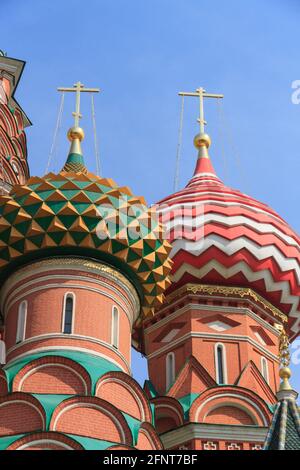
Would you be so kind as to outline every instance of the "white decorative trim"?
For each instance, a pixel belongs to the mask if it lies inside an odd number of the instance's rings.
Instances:
[[[42,440],[44,439],[39,439],[41,440],[35,440],[22,445],[15,450],[22,450],[30,447],[34,445],[52,444],[63,448],[64,449],[69,450],[73,450],[75,449],[66,444],[56,440],[48,439]]]
[[[214,357],[215,355],[215,363],[216,379],[216,383],[220,385],[219,369],[218,352],[218,348],[222,348],[222,355],[223,375],[223,379],[225,381],[221,384],[228,384],[227,365],[226,348],[224,344],[219,342],[220,343],[216,343],[214,348],[215,352]]]
[[[83,402],[71,404],[72,405],[68,405],[59,412],[56,417],[52,426],[52,431],[55,431],[58,421],[63,414],[71,409],[76,408],[90,408],[95,409],[101,412],[107,416],[112,420],[116,427],[119,431],[123,442],[120,442],[125,444],[125,434],[123,429],[116,417],[106,409],[98,405],[90,403],[85,403],[83,400]]]
[[[180,328],[173,328],[162,338],[160,340],[161,343],[169,343],[176,337],[180,330]]]
[[[299,320],[295,323],[294,323],[291,329],[296,333],[298,323],[300,323],[300,313],[297,309],[299,300],[298,296],[292,295],[290,292],[290,285],[289,281],[283,281],[275,282],[270,271],[266,269],[258,271],[253,271],[248,264],[243,261],[240,261],[230,267],[224,266],[216,260],[212,259],[207,263],[198,268],[193,266],[188,263],[183,263],[175,273],[172,278],[174,282],[179,282],[186,272],[198,279],[201,279],[211,271],[216,270],[225,280],[241,272],[249,282],[264,280],[267,292],[281,291],[281,295],[280,302],[283,303],[291,304],[292,306],[289,316]],[[287,266],[285,271],[293,268]],[[245,245],[241,245],[242,248]]]
[[[26,373],[22,378],[19,384],[18,391],[22,391],[22,387],[24,382],[28,377],[36,372],[40,369],[48,367],[58,367],[66,369],[70,371],[79,378],[84,386],[85,394],[86,396],[88,392],[87,387],[87,385],[84,379],[75,369],[68,366],[64,364],[56,363],[47,363],[35,367]]]
[[[205,442],[203,446],[203,450],[217,450],[217,443],[216,443],[212,441],[209,441]]]
[[[282,241],[287,244],[294,246],[299,249],[299,243],[292,237],[286,234],[270,223],[256,221],[252,218],[242,215],[228,215],[215,213],[203,213],[197,220],[195,217],[184,215],[184,227],[187,228],[192,227],[199,228],[212,222],[216,222],[224,227],[241,226],[245,226],[249,228],[253,231],[254,228],[256,232],[263,234],[270,234],[275,235]],[[181,228],[183,222],[182,213],[178,214],[169,223],[174,228],[178,227]],[[168,228],[168,224],[166,224]]]
[[[71,330],[71,334],[74,334],[75,318],[75,314],[76,310],[75,305],[76,307],[76,297],[74,293],[69,291],[65,293],[63,299],[63,304],[62,317],[61,332],[64,334],[68,334],[69,336],[69,333],[64,333],[65,323],[66,304],[67,298],[71,298],[72,300],[72,319]]]
[[[222,184],[218,177],[217,177],[215,173],[209,172],[202,172],[195,174],[189,183],[189,187],[194,185],[196,183],[197,185],[197,182],[192,183],[192,182],[194,179],[198,179],[200,177],[209,176],[213,177],[215,182],[219,182],[219,184]],[[220,181],[217,181],[218,180]]]
[[[144,329],[145,333],[149,333],[168,323],[182,314],[192,309],[212,312],[231,313],[229,314],[236,313],[246,315],[250,317],[272,333],[278,337],[279,335],[278,331],[266,321],[256,314],[250,309],[246,307],[223,306],[219,306],[195,303],[189,303],[170,314]],[[235,302],[239,300],[234,297],[226,297],[226,298],[214,295],[213,299],[228,302]],[[246,300],[248,302],[269,318],[274,321],[274,318],[249,299]],[[182,301],[182,297],[180,300],[176,299],[174,303],[170,304],[159,311],[159,315],[171,307],[176,308],[175,305],[181,301]],[[198,295],[187,292],[185,296],[191,296],[197,298]]]
[[[196,421],[198,421],[199,417],[199,415],[204,406],[211,401],[221,398],[228,398],[226,397],[235,398],[247,402],[255,408],[258,414],[261,418],[264,425],[265,426],[269,426],[265,417],[258,406],[251,400],[246,397],[242,396],[241,394],[229,393],[221,393],[223,394],[218,394],[208,398],[202,403],[200,405],[196,412],[195,417]],[[228,402],[224,402],[220,405],[216,407],[222,406],[226,406],[239,407],[239,406],[240,405],[230,401]],[[247,410],[247,414],[249,415],[249,412],[247,408],[244,409]],[[251,417],[255,420],[255,419],[252,415]]]
[[[13,404],[20,404],[24,405],[24,404],[28,405],[36,411],[37,411],[40,416],[42,420],[43,426],[43,430],[45,430],[45,419],[42,413],[38,407],[32,403],[29,402],[25,400],[20,400],[20,399],[18,400],[12,400],[4,402],[0,404],[0,408],[6,406]]]
[[[196,202],[198,205],[212,204],[219,207],[237,206],[239,208],[245,208],[253,213],[260,213],[268,215],[276,221],[282,224],[282,220],[272,212],[250,205],[246,204],[241,201],[224,201],[208,199],[197,201]],[[187,202],[182,203],[181,200],[186,198],[187,194],[183,194],[180,196],[174,197],[166,203],[162,202],[158,209],[158,213],[168,212],[177,208],[182,208],[182,205],[184,204],[184,208],[195,207],[195,202]],[[245,197],[248,199],[250,197],[242,193],[236,194],[226,190],[225,187],[225,191],[221,191],[223,195],[228,195],[231,197]],[[205,195],[211,196],[215,196],[219,197],[221,195],[217,192],[211,191],[201,191],[201,197]],[[173,201],[180,201],[177,203],[173,204]]]
[[[1,307],[2,311],[5,311],[4,304],[8,293],[14,297],[16,293],[30,285],[36,284],[37,280],[35,279],[24,283],[16,289],[13,289],[13,285],[27,279],[29,276],[46,273],[46,274],[40,277],[39,281],[58,279],[73,280],[77,279],[100,285],[100,286],[108,288],[119,295],[128,308],[128,299],[118,290],[112,285],[108,285],[99,279],[94,277],[58,274],[54,275],[48,275],[49,269],[58,271],[64,271],[69,270],[82,272],[82,271],[86,270],[96,275],[112,281],[123,291],[125,291],[129,298],[131,303],[129,309],[133,310],[134,314],[138,314],[140,307],[140,301],[135,289],[127,279],[127,278],[116,270],[121,277],[125,279],[123,284],[120,279],[108,272],[103,270],[99,270],[91,266],[89,260],[82,258],[82,263],[88,261],[89,265],[78,266],[76,262],[78,259],[74,259],[74,265],[70,262],[67,266],[59,263],[61,258],[58,258],[56,267],[51,263],[50,269],[49,266],[49,260],[39,261],[28,266],[22,267],[9,277],[2,288],[1,295]],[[121,305],[119,305],[125,310],[127,308]],[[125,284],[130,284],[131,289]],[[105,265],[98,263],[100,267]]]
[[[134,319],[133,318],[134,310],[132,309],[128,310],[128,308],[121,304],[118,299],[114,296],[103,290],[98,289],[87,286],[83,286],[79,284],[70,284],[64,285],[60,283],[49,283],[26,291],[27,296],[33,293],[53,288],[67,289],[79,289],[98,293],[105,297],[106,297],[117,303],[127,316],[131,326],[132,327]],[[5,306],[4,315],[7,316],[7,312],[9,311],[16,301],[23,297],[23,293],[18,297],[14,291],[14,296],[11,302],[7,303]],[[118,291],[114,292],[119,296],[122,297],[121,293]],[[35,279],[31,284],[36,285],[37,280]],[[25,283],[22,287],[22,291],[26,287]],[[69,280],[71,279],[67,276],[64,278]],[[110,285],[109,287],[113,292],[114,290]],[[86,279],[79,279],[79,276],[77,279],[86,281]],[[45,280],[43,279],[39,279],[38,282]],[[51,279],[55,278],[55,276],[51,276]],[[63,276],[58,276],[58,278],[63,278]],[[16,293],[18,290],[16,288]]]
[[[211,424],[189,423],[174,430],[168,431],[161,435],[160,436],[161,439],[165,448],[174,448],[181,444],[194,439],[202,439],[216,441],[224,440],[226,441],[251,442],[262,443],[264,442],[268,431],[268,427],[251,426],[243,425],[215,425]]]
[[[126,365],[130,370],[129,362],[125,358],[120,352],[120,351],[115,348],[113,348],[111,344],[95,338],[87,336],[74,334],[72,335],[68,335],[68,339],[73,339],[83,341],[88,341],[102,346],[108,349],[116,354]],[[21,347],[36,341],[40,339],[66,339],[66,335],[62,333],[54,333],[48,334],[37,335],[27,339],[23,342],[13,346],[7,351],[7,355]],[[85,351],[90,351],[91,354],[97,354],[92,350],[85,349]],[[51,346],[50,349],[56,349],[60,346]],[[66,346],[65,349],[71,348],[70,346]],[[63,346],[60,348],[64,348]]]
[[[241,445],[239,445],[236,443],[230,443],[229,445],[228,443],[227,450],[235,451],[238,450],[242,450],[242,449]]]
[[[223,334],[223,335],[211,333],[188,332],[171,343],[160,348],[151,354],[146,354],[148,360],[158,356],[166,352],[170,349],[174,349],[174,347],[180,344],[190,338],[201,338],[206,339],[219,340],[224,342],[229,341],[233,341],[242,342],[240,341],[248,342],[255,347],[261,352],[272,360],[279,362],[278,356],[270,352],[264,348],[250,337],[245,335],[235,335]]]
[[[50,346],[48,347],[36,348],[21,354],[10,360],[6,363],[6,367],[10,367],[13,363],[24,357],[29,356],[35,353],[38,353],[46,351],[65,350],[75,351],[87,353],[91,355],[103,358],[114,364],[123,370],[122,371],[131,375],[131,369],[129,365],[125,359],[121,357],[126,367],[125,369],[121,364],[110,357],[98,352],[85,348],[74,347],[68,346]],[[55,351],[54,354],[55,356]]]

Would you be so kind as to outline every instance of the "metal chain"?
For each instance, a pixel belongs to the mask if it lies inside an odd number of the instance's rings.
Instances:
[[[220,114],[223,125],[223,127],[227,135],[228,141],[229,144],[231,148],[236,161],[237,166],[241,177],[246,187],[250,188],[250,184],[248,179],[243,169],[242,161],[239,154],[234,141],[233,135],[231,131],[231,127],[227,118],[225,115],[223,106],[221,102],[219,104]]]
[[[92,118],[93,127],[94,139],[94,146],[96,162],[96,172],[99,177],[101,173],[100,157],[99,154],[99,149],[97,137],[96,122],[95,114],[94,97],[92,93],[91,94],[91,98]]]
[[[176,155],[175,171],[174,184],[174,191],[177,191],[179,187],[179,180],[180,160],[181,156],[182,136],[183,123],[184,109],[184,96],[182,96],[181,108],[180,119],[179,129],[178,136],[178,141]]]
[[[47,174],[49,171],[53,156],[55,153],[57,147],[57,143],[59,131],[61,127],[61,123],[63,111],[64,103],[64,93],[62,93],[61,98],[59,110],[57,118],[56,125],[53,137],[53,139],[48,159],[45,173]]]
[[[217,112],[219,124],[218,127],[218,132],[221,151],[221,157],[223,162],[224,170],[224,181],[226,182],[228,178],[228,165],[224,143],[224,128],[222,120],[221,104],[221,100],[217,98]]]

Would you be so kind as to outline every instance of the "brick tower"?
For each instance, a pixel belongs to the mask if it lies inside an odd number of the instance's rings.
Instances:
[[[161,225],[146,207],[143,199],[133,196],[127,187],[118,187],[114,181],[89,173],[85,167],[81,150],[81,141],[84,135],[81,128],[73,127],[68,133],[72,145],[66,164],[59,174],[50,173],[43,177],[30,177],[26,184],[14,186],[9,196],[0,196],[0,241],[1,310],[6,348],[6,364],[0,371],[0,449],[97,449],[116,448],[161,449],[161,442],[154,428],[152,411],[146,394],[131,376],[131,335],[135,325],[152,312],[153,308],[162,301],[162,292],[169,286],[168,275],[171,265],[168,256],[170,245],[162,239]]]
[[[275,404],[278,385],[278,324],[285,325],[292,339],[299,332],[300,316],[299,308],[300,250],[299,238],[283,220],[269,207],[240,192],[226,187],[216,174],[208,153],[210,138],[204,131],[203,113],[199,118],[200,132],[193,141],[198,151],[198,158],[194,175],[185,188],[159,202],[158,209],[172,245],[171,257],[174,263],[172,270],[172,284],[167,293],[164,305],[158,309],[154,317],[144,320],[143,350],[148,360],[149,380],[146,384],[147,393],[155,407],[155,426],[166,448],[217,450],[256,450],[262,448]],[[203,111],[203,90],[199,89],[196,93],[200,98],[200,110]]]
[[[26,137],[23,129],[31,124],[28,118],[14,97],[15,92],[22,74],[25,62],[23,61],[8,57],[0,51],[0,184],[2,193],[8,193],[13,185],[17,183],[24,184],[29,175],[29,171],[27,161],[27,156]]]

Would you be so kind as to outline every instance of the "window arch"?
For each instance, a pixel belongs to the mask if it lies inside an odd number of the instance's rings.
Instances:
[[[216,378],[216,382],[220,385],[226,384],[227,382],[227,370],[226,357],[226,353],[225,346],[221,343],[217,343],[215,346],[215,360]]]
[[[112,312],[111,331],[111,343],[113,347],[118,348],[119,346],[119,311],[117,307],[113,305]]]
[[[261,371],[262,375],[266,381],[268,384],[269,382],[269,376],[268,365],[267,361],[265,357],[261,357]]]
[[[27,312],[27,301],[22,301],[19,306],[18,311],[17,327],[16,338],[16,343],[20,343],[20,342],[24,341],[25,337],[26,326]]]
[[[171,352],[167,354],[166,359],[166,390],[168,390],[171,386],[173,383],[175,379],[175,356],[174,352]]]
[[[66,293],[64,297],[63,319],[62,326],[62,332],[65,334],[71,334],[73,333],[74,315],[74,311],[75,297],[73,293]]]

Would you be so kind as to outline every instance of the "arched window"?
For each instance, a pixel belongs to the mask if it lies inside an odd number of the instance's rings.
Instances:
[[[27,301],[22,301],[19,306],[18,311],[17,329],[16,336],[16,343],[18,343],[24,341],[25,337],[26,324],[27,310]]]
[[[267,383],[269,383],[269,376],[268,369],[268,365],[267,361],[265,357],[261,357],[261,371],[263,376]]]
[[[73,326],[74,306],[74,294],[69,293],[65,295],[64,302],[63,323],[63,333],[66,334],[71,334],[73,331]]]
[[[167,354],[166,359],[166,391],[169,390],[175,379],[175,354],[172,352],[171,352]]]
[[[221,385],[227,383],[227,374],[226,359],[226,355],[225,346],[220,343],[215,345],[215,356],[216,378],[216,382]]]
[[[6,362],[6,346],[4,341],[2,340],[0,340],[0,365],[4,365]]]
[[[111,337],[111,342],[113,347],[118,348],[119,346],[119,311],[117,307],[115,306],[113,306],[112,310]]]
[[[17,176],[19,175],[19,169],[17,165],[15,164],[17,163],[12,162],[11,164],[14,171]]]

